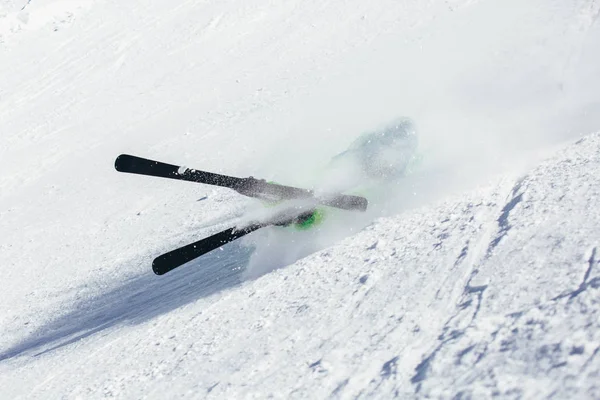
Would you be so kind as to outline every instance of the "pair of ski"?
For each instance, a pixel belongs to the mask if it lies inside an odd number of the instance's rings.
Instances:
[[[117,157],[115,167],[116,171],[165,178],[193,182],[230,188],[243,195],[273,202],[305,199],[314,205],[319,204],[346,210],[366,211],[368,203],[364,197],[341,194],[318,195],[311,190],[276,184],[253,178],[240,178],[196,170],[129,155],[124,154]],[[311,215],[314,209],[304,207],[297,209],[293,208],[277,214],[273,217],[241,227],[232,227],[195,242],[171,251],[158,257],[153,261],[152,268],[155,274],[162,275],[194,259],[261,228],[269,226],[284,226],[301,221]]]

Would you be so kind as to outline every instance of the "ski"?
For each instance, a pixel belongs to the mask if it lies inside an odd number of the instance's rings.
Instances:
[[[317,203],[328,206],[348,210],[366,211],[368,204],[367,199],[359,196],[340,194],[317,195],[311,190],[271,183],[253,177],[241,178],[192,169],[126,154],[122,154],[115,159],[115,169],[120,172],[187,181],[229,188],[234,190],[243,195],[270,201],[278,201],[296,199],[314,199]]]
[[[255,222],[241,228],[234,227],[226,229],[210,236],[168,252],[154,259],[152,266],[153,272],[157,275],[163,275],[187,263],[224,245],[251,233],[259,229],[269,226],[284,226],[298,222],[311,215],[314,210],[305,210],[299,211],[293,210],[278,214],[268,220],[261,222]]]
[[[255,224],[241,229],[231,228],[227,229],[195,242],[168,252],[154,259],[152,266],[153,272],[157,275],[162,275],[176,268],[224,245],[263,227],[263,225]]]

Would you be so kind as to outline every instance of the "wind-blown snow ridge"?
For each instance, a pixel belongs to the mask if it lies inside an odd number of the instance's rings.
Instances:
[[[574,298],[588,289],[599,287],[600,270],[596,269],[596,278],[590,279],[591,271],[598,263],[595,257],[599,237],[597,204],[599,179],[595,176],[600,165],[599,136],[595,135],[582,140],[517,183],[502,209],[498,230],[487,251],[474,270],[487,284],[474,287],[467,283],[456,315],[462,314],[465,309],[471,309],[468,326],[459,329],[453,322],[454,316],[444,326],[439,345],[419,364],[411,381],[418,392],[424,388],[431,395],[446,395],[451,389],[458,398],[496,395],[550,397],[597,396],[598,386],[587,374],[597,374],[600,360],[593,360],[598,350],[598,296],[591,293],[574,303]],[[574,285],[573,277],[584,260],[587,268],[584,278],[576,290],[564,289]],[[500,278],[514,279],[523,274],[528,274],[526,282],[517,279],[510,285],[499,285]],[[502,302],[509,313],[493,315],[502,309]],[[444,360],[432,368],[437,356]],[[531,292],[532,296],[515,296],[525,292]],[[555,297],[550,294],[564,291],[568,292]],[[487,298],[494,300],[483,304],[482,313],[482,301]],[[579,382],[571,382],[574,376]]]

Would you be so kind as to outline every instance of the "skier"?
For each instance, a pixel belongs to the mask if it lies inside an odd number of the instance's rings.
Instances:
[[[387,125],[383,129],[363,134],[352,143],[346,151],[334,157],[331,162],[333,169],[340,165],[348,167],[357,166],[361,172],[356,178],[364,183],[381,183],[398,179],[405,176],[416,159],[415,155],[418,143],[416,131],[412,122],[406,118],[400,118]]]
[[[309,229],[325,219],[325,209],[317,204],[348,211],[366,211],[369,202],[364,195],[368,194],[371,199],[375,198],[388,191],[387,186],[409,173],[416,161],[417,137],[412,121],[402,118],[392,122],[380,130],[364,134],[354,141],[347,150],[334,157],[327,168],[316,191],[272,183],[252,178],[240,178],[187,168],[125,154],[120,155],[115,161],[116,171],[206,184],[230,188],[243,195],[270,201],[281,201],[298,200],[315,203],[303,212],[296,208],[288,208],[276,213],[273,217],[241,227],[232,227],[159,256],[153,262],[152,267],[155,274],[162,275],[200,256],[259,229],[269,226],[287,226],[292,225],[300,229]],[[320,193],[318,187],[326,189],[327,194]]]
[[[330,192],[348,193],[364,196],[368,198],[381,197],[386,190],[386,186],[394,183],[410,173],[419,159],[417,155],[418,138],[413,122],[407,118],[398,118],[380,129],[363,134],[352,143],[347,150],[333,157],[323,174],[317,188],[322,188]],[[326,209],[319,207],[312,212],[301,215],[293,224],[297,229],[307,229],[319,224],[325,219]]]

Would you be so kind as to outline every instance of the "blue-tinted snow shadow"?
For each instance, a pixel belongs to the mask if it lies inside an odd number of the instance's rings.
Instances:
[[[121,285],[90,299],[81,300],[73,310],[41,327],[24,340],[16,345],[0,352],[0,361],[27,354],[35,357],[75,342],[115,326],[125,324],[138,324],[204,297],[209,296],[222,290],[239,285],[242,281],[242,275],[253,249],[232,243],[208,254],[166,275],[159,277],[155,276],[148,266],[148,273],[132,278]]]

